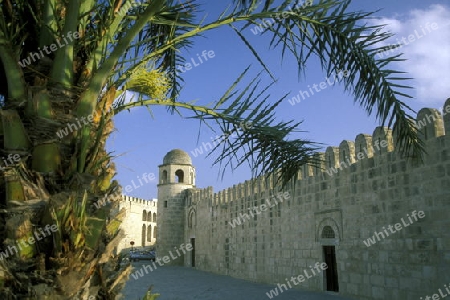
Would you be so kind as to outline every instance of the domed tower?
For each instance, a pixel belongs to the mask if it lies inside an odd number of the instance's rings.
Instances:
[[[183,190],[189,189],[195,187],[195,169],[192,165],[192,161],[189,155],[185,152],[179,149],[174,149],[167,153],[163,160],[163,164],[159,166],[158,202],[157,207],[157,226],[158,230],[157,239],[157,257],[162,257],[172,252],[171,265],[183,265],[184,257],[179,257],[176,252],[184,242],[184,230],[185,212],[184,214],[185,205],[184,198],[181,197]],[[179,253],[184,254],[180,250]],[[173,256],[177,256],[174,260]]]

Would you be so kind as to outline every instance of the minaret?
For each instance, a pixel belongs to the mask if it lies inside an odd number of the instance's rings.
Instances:
[[[169,265],[183,265],[184,258],[178,255],[175,250],[179,249],[181,244],[187,244],[184,240],[185,206],[185,202],[181,195],[184,190],[195,187],[195,169],[192,165],[192,161],[189,155],[185,152],[179,149],[174,149],[167,153],[163,160],[163,164],[159,166],[158,202],[157,205],[157,257],[162,258],[172,252],[172,256],[176,256],[176,259],[171,258]],[[178,251],[182,254],[184,252]]]

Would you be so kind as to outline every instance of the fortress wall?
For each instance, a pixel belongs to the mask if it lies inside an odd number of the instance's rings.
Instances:
[[[385,127],[377,127],[372,135],[361,134],[356,137],[354,142],[345,140],[337,147],[329,147],[325,153],[316,154],[324,160],[319,167],[305,166],[295,182],[291,182],[281,193],[288,193],[289,198],[259,214],[249,212],[249,208],[267,203],[267,199],[280,192],[274,188],[274,178],[263,179],[259,178],[216,193],[211,188],[190,191],[186,211],[186,224],[193,220],[185,230],[186,241],[195,236],[195,266],[203,270],[261,282],[286,284],[286,279],[302,274],[317,262],[325,262],[323,246],[334,246],[336,251],[337,273],[340,294],[360,299],[416,299],[437,293],[439,288],[445,293],[444,284],[450,284],[450,173],[450,134],[445,135],[445,131],[450,132],[450,100],[444,107],[444,118],[438,110],[424,108],[418,113],[417,120],[427,153],[423,164],[415,163],[405,159],[395,150],[396,138],[392,130]],[[325,272],[304,281],[295,287],[319,291],[327,290]],[[390,236],[378,239],[369,247],[363,242],[382,231],[384,226]],[[423,211],[426,217],[408,220],[407,214],[411,215],[412,211]],[[401,229],[393,233],[386,228],[402,222],[402,217],[405,222]],[[325,228],[331,228],[336,237],[328,238],[321,236]],[[230,226],[238,217],[241,221],[241,225]],[[185,265],[189,266],[193,260],[186,256]]]
[[[145,248],[154,245],[156,241],[156,237],[154,234],[154,229],[157,225],[156,221],[157,207],[157,201],[153,200],[151,201],[129,196],[123,195],[122,200],[119,205],[119,209],[126,208],[126,215],[121,225],[121,229],[125,231],[125,236],[119,245],[118,252],[131,249],[130,241],[135,241],[134,247],[140,249],[142,248],[142,236],[143,226],[146,226],[146,234],[149,227],[152,231],[151,236],[151,240],[148,240],[146,235],[144,244]],[[145,222],[143,219],[143,213],[145,211],[146,215]]]

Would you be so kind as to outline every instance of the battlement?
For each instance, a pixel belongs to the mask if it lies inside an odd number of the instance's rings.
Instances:
[[[404,159],[395,149],[396,137],[391,128],[379,126],[374,131],[372,135],[366,134],[357,134],[355,141],[343,140],[338,147],[328,147],[325,152],[319,152],[314,156],[321,162],[315,165],[304,165],[302,169],[297,176],[297,181],[301,182],[313,177],[320,177],[323,181],[351,171],[353,172],[371,168],[376,165],[391,163]],[[206,202],[210,206],[220,206],[248,196],[267,197],[273,192],[276,180],[274,176],[270,175],[266,179],[259,177],[214,193],[212,187],[194,190],[190,190],[187,197],[187,206],[199,202]],[[439,139],[449,139],[449,135],[444,133],[450,133],[450,97],[445,103],[442,113],[438,109],[424,108],[418,112],[415,122],[420,138],[423,140],[427,154],[432,147],[445,147],[445,143],[439,143]],[[433,158],[426,155],[425,162]]]
[[[126,195],[122,195],[122,201],[125,202],[131,202],[139,204],[150,207],[157,207],[157,199],[153,199],[147,200],[135,197],[128,196]]]

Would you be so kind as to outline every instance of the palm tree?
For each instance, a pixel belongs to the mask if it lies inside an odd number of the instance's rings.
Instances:
[[[324,72],[330,75],[339,70],[347,70],[350,75],[342,80],[345,88],[353,93],[356,101],[369,113],[374,113],[384,123],[394,126],[398,145],[404,155],[420,158],[424,150],[410,117],[411,109],[401,100],[410,98],[401,82],[405,77],[389,67],[390,63],[402,60],[400,56],[376,59],[375,54],[392,48],[376,46],[391,36],[379,26],[369,26],[362,24],[372,13],[348,12],[349,1],[322,0],[315,4],[310,1],[285,0],[277,6],[271,1],[236,1],[213,22],[200,22],[200,4],[193,1],[186,3],[169,0],[136,1],[132,0],[31,0],[0,0],[0,130],[2,165],[0,183],[3,253],[0,265],[5,272],[3,280],[4,294],[24,295],[31,291],[39,292],[38,287],[46,286],[65,299],[79,295],[97,294],[109,300],[120,291],[128,271],[117,271],[113,246],[121,239],[118,227],[122,213],[110,213],[115,205],[94,211],[92,204],[101,198],[120,194],[121,188],[113,178],[115,171],[111,156],[105,149],[105,142],[114,127],[111,117],[125,110],[140,106],[166,106],[169,113],[184,113],[183,117],[192,117],[219,128],[224,134],[237,133],[237,140],[218,144],[214,151],[219,154],[215,163],[223,164],[223,170],[249,163],[256,176],[277,171],[282,185],[292,179],[303,165],[317,163],[313,158],[317,145],[304,139],[288,140],[288,135],[297,129],[300,122],[276,122],[274,110],[283,99],[269,100],[268,87],[260,87],[258,78],[248,81],[240,91],[237,86],[245,80],[248,68],[231,84],[229,89],[209,107],[178,99],[182,79],[176,67],[184,62],[179,50],[191,45],[196,36],[226,25],[235,32],[261,65],[264,72],[270,72],[242,31],[265,20],[278,20],[262,30],[272,47],[281,49],[282,55],[291,55],[298,63],[299,71],[312,55],[320,60]],[[56,225],[57,231],[39,241],[29,242],[34,233],[47,226]],[[252,123],[246,130],[239,130],[241,123]],[[243,149],[243,157],[235,154]],[[129,92],[136,96],[130,101]]]

